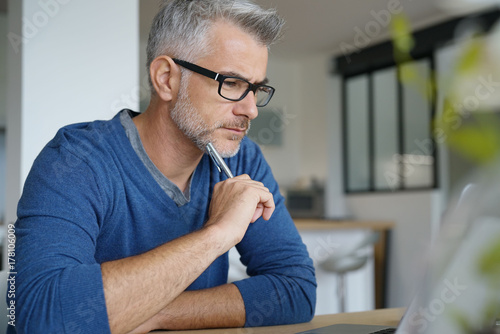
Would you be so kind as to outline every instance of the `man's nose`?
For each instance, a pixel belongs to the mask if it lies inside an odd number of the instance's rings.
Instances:
[[[255,119],[258,115],[258,109],[256,105],[256,97],[254,92],[250,91],[245,97],[245,98],[240,101],[236,102],[236,104],[233,113],[236,115],[240,116],[244,116],[251,120]]]

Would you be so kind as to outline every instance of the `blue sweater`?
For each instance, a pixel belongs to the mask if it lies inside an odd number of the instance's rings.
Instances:
[[[27,179],[18,208],[18,220],[16,224],[16,309],[15,328],[10,325],[8,333],[77,333],[109,333],[100,263],[140,254],[172,240],[201,228],[208,218],[208,209],[214,185],[225,178],[205,154],[192,176],[190,201],[182,206],[176,205],[149,173],[128,140],[118,114],[111,120],[71,125],[61,129],[38,156]],[[235,282],[243,298],[246,311],[246,326],[276,325],[309,321],[315,312],[316,286],[313,264],[286,209],[275,180],[257,145],[245,138],[242,142],[240,154],[225,160],[235,175],[246,173],[265,184],[274,195],[276,209],[270,221],[259,220],[250,225],[242,241],[236,246],[250,278]],[[226,253],[214,261],[188,289],[192,290],[209,288],[227,283],[228,257]]]

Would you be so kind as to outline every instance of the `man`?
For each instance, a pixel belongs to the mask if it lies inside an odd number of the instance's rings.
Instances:
[[[154,20],[148,45],[148,63],[152,93],[151,103],[143,114],[124,110],[111,120],[73,125],[63,128],[39,155],[27,179],[18,210],[16,257],[18,273],[16,279],[17,333],[141,333],[156,329],[185,329],[271,325],[309,321],[314,314],[316,285],[312,263],[287,211],[277,185],[258,147],[244,137],[260,106],[267,104],[275,89],[265,84],[268,48],[279,36],[283,21],[271,10],[265,10],[245,0],[175,0],[166,3]],[[227,284],[228,252],[234,245],[251,278]],[[219,151],[236,177],[227,179],[204,152],[209,141]]]

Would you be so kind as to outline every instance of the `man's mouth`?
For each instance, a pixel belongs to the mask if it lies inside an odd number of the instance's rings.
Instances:
[[[235,122],[223,124],[219,127],[221,128],[231,132],[232,134],[240,136],[241,135],[245,135],[248,131],[250,125],[250,121],[246,120],[240,120]]]
[[[232,132],[236,134],[245,134],[247,130],[247,128],[232,128],[224,127],[224,129],[225,129]]]

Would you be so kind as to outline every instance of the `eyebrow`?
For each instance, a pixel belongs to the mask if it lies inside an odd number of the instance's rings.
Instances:
[[[235,77],[251,82],[249,79],[235,72],[218,72],[221,74],[226,76],[230,76]],[[269,79],[267,77],[262,80],[263,81],[253,83],[253,84],[258,85],[265,85],[269,83]]]

